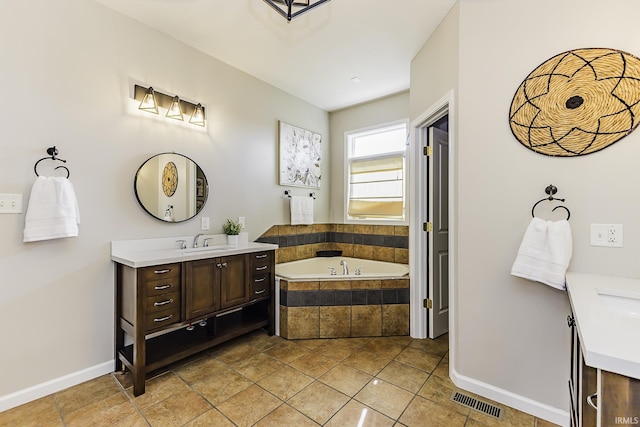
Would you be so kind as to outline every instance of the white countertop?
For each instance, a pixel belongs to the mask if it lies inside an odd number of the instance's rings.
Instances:
[[[640,380],[640,311],[633,306],[640,302],[640,280],[621,277],[568,272],[566,276],[567,288],[582,347],[585,363],[589,366],[635,378]]]
[[[275,250],[279,245],[271,244],[250,242],[246,241],[246,233],[241,233],[240,243],[236,246],[226,245],[226,235],[205,235],[199,239],[199,245],[203,244],[204,238],[210,238],[211,242],[208,248],[201,247],[195,250],[191,247],[194,236],[181,236],[165,238],[115,241],[111,241],[111,260],[135,268],[146,267],[156,265],[232,255],[270,250]],[[189,248],[185,250],[180,250],[179,240],[185,240]]]

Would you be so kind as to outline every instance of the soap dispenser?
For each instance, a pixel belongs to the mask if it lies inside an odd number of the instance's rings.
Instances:
[[[167,209],[165,211],[164,216],[164,220],[169,222],[173,222],[173,207],[172,205],[168,205]]]

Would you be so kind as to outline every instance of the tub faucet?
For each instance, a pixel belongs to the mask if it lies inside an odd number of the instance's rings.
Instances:
[[[341,260],[339,264],[343,267],[343,275],[348,275],[349,273],[348,266],[346,260]]]
[[[205,233],[199,233],[195,235],[193,242],[193,248],[197,248],[198,246],[198,239]]]

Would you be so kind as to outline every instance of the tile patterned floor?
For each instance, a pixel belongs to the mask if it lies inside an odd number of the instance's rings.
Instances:
[[[133,397],[130,374],[112,373],[0,413],[0,426],[119,426],[126,427],[149,426],[254,426],[259,427],[304,426],[436,426],[497,427],[504,426],[549,427],[553,424],[499,404],[504,410],[503,420],[498,420],[450,401],[455,387],[448,377],[448,351],[447,336],[434,340],[418,340],[406,337],[363,338],[289,341],[258,331],[170,367],[167,371],[147,381],[146,393],[138,397]]]

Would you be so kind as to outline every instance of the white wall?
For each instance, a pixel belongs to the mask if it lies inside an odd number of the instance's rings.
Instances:
[[[3,343],[0,358],[0,399],[27,388],[113,360],[113,266],[110,260],[110,240],[161,237],[199,233],[200,216],[210,216],[213,233],[219,233],[222,222],[228,217],[245,216],[250,239],[254,239],[271,226],[288,222],[287,202],[277,182],[277,119],[321,133],[325,142],[323,153],[329,158],[328,114],[321,110],[104,7],[87,0],[0,0],[0,77],[3,84],[3,100],[0,104],[0,143],[1,149],[0,193],[23,193],[25,208],[34,178],[33,165],[54,144],[70,170],[81,212],[80,237],[25,244],[21,241],[25,214],[0,215],[0,289],[0,333]],[[210,195],[203,212],[193,220],[178,224],[168,224],[152,218],[137,204],[132,183],[137,168],[154,153],[176,151],[197,161],[209,179]],[[193,126],[179,126],[137,111],[129,98],[130,84],[137,81],[205,104],[209,126],[204,132]],[[328,222],[329,162],[324,163],[322,189],[316,192],[316,221]],[[40,163],[45,175],[51,162]]]
[[[571,158],[553,158],[537,154],[521,146],[511,133],[508,122],[510,102],[518,86],[533,69],[551,57],[566,50],[589,47],[615,48],[640,56],[640,29],[637,25],[640,4],[633,0],[616,0],[604,6],[599,0],[542,0],[534,2],[522,0],[460,0],[459,9],[458,139],[456,221],[458,241],[456,281],[457,305],[456,368],[460,374],[508,397],[519,399],[523,407],[530,405],[541,414],[560,416],[568,410],[567,381],[569,373],[569,332],[565,320],[570,311],[567,294],[536,283],[513,277],[509,273],[523,233],[531,218],[531,205],[545,196],[544,188],[551,183],[557,186],[571,212],[574,251],[570,269],[576,271],[638,277],[640,273],[640,231],[636,220],[640,202],[637,186],[640,175],[636,160],[640,155],[640,132],[636,131],[605,150],[586,156]],[[624,225],[624,249],[591,247],[589,243],[590,223],[619,223]],[[427,100],[420,106],[413,104],[414,75],[418,80],[429,65],[424,57],[421,68],[412,69],[412,115],[429,107]],[[430,83],[442,88],[450,83],[443,77]]]
[[[331,179],[330,214],[331,222],[340,223],[344,222],[345,188],[345,132],[366,128],[396,121],[409,119],[409,92],[404,92],[394,95],[330,113],[331,151]]]

